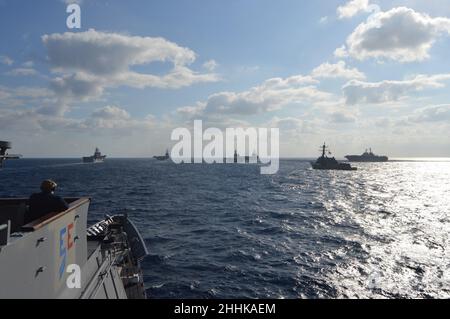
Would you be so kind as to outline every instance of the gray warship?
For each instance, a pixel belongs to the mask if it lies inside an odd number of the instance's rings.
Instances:
[[[375,155],[372,151],[372,149],[370,149],[365,151],[362,155],[347,155],[346,158],[351,162],[386,162],[390,159],[386,156],[381,156]]]
[[[356,168],[351,166],[350,164],[346,163],[340,163],[333,157],[328,157],[327,154],[331,156],[331,153],[325,143],[324,143],[322,147],[321,146],[322,156],[317,159],[316,162],[311,162],[312,168],[316,170],[339,170],[354,171],[358,169]]]
[[[260,164],[261,162],[259,157],[260,156],[254,153],[252,156],[244,155],[246,156],[240,156],[237,151],[238,150],[235,150],[233,158],[233,163],[237,163],[254,164]],[[227,162],[225,158],[224,160],[225,164]]]
[[[28,202],[28,199],[0,199],[0,298],[13,298],[30,299],[34,298],[57,299],[135,299],[146,298],[140,262],[148,253],[144,242],[137,229],[125,214],[110,216],[87,228],[87,218],[90,198],[65,198],[70,208],[64,212],[50,214],[24,225]],[[75,267],[79,267],[78,286],[69,284],[73,278],[76,285],[76,271]]]
[[[85,157],[83,157],[83,163],[101,163],[105,161],[106,155],[102,155],[99,149],[100,148],[96,148],[93,156]]]
[[[155,159],[159,161],[165,161],[170,159],[169,151],[167,149],[166,152],[164,156],[154,156],[154,160]]]
[[[12,155],[7,153],[8,150],[11,149],[11,143],[6,141],[0,141],[0,168],[2,168],[5,160],[16,159],[22,158],[21,157],[21,155]]]

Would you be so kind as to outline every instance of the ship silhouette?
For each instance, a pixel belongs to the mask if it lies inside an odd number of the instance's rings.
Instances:
[[[333,157],[328,157],[327,154],[331,156],[331,153],[325,143],[324,143],[322,147],[321,146],[322,156],[317,159],[316,162],[311,162],[313,169],[318,170],[342,170],[353,171],[358,169],[353,167],[350,164],[346,163],[340,163]]]
[[[164,156],[154,156],[154,160],[155,159],[159,161],[165,161],[170,159],[169,151],[167,149],[166,152]]]
[[[367,150],[366,148],[366,151],[361,155],[347,155],[346,158],[351,162],[386,162],[390,159],[386,156],[379,156],[374,154],[371,149]]]
[[[99,149],[100,148],[96,148],[94,154],[94,155],[87,157],[83,157],[83,162],[86,163],[101,163],[105,161],[106,155],[102,155]]]
[[[21,158],[21,155],[16,155],[8,154],[6,150],[11,149],[11,143],[6,141],[0,141],[0,168],[4,167],[3,166],[3,162],[6,160],[14,159],[18,159]]]

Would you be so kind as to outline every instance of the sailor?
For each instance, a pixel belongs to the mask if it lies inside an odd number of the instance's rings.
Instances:
[[[54,194],[56,189],[57,185],[54,181],[50,180],[46,180],[41,183],[41,193],[36,193],[31,195],[29,201],[29,211],[26,217],[25,224],[36,220],[50,213],[58,213],[67,210],[69,207],[63,198]]]

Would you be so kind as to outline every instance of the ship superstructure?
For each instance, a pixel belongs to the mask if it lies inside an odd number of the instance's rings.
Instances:
[[[106,155],[102,155],[99,149],[100,148],[96,148],[94,154],[94,155],[87,157],[83,157],[83,162],[86,163],[102,163],[106,159]]]

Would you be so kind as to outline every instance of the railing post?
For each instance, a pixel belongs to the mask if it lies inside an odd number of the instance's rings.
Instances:
[[[9,242],[10,234],[11,222],[12,221],[8,220],[7,224],[4,224],[0,225],[0,246],[4,246],[8,244]]]

